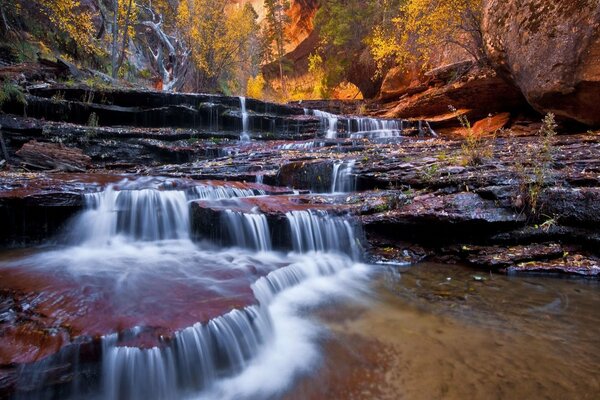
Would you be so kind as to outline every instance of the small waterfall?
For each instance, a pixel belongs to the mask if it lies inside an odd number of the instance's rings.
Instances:
[[[200,185],[184,190],[158,190],[165,185],[148,188],[135,189],[137,183],[126,180],[116,185],[109,185],[104,191],[85,194],[86,211],[82,213],[75,222],[73,238],[76,243],[89,243],[106,244],[114,238],[119,236],[131,241],[153,241],[173,239],[189,239],[190,220],[188,202],[192,200],[215,200],[264,195],[265,191],[261,190],[220,186]],[[149,184],[145,180],[140,180],[140,185]]]
[[[196,324],[177,333],[171,342],[165,343],[165,347],[155,347],[148,349],[134,347],[118,346],[118,336],[114,334],[103,337],[103,378],[104,398],[109,399],[145,400],[150,399],[172,399],[181,398],[182,392],[193,390],[197,391],[207,388],[222,376],[228,376],[241,372],[246,366],[249,360],[258,352],[260,347],[272,334],[270,315],[260,306],[251,306],[241,310],[234,310],[205,324]]]
[[[321,141],[306,141],[308,142],[292,143],[287,143],[282,145],[278,145],[275,149],[284,150],[307,150],[315,148],[323,147],[325,146],[325,142]]]
[[[256,189],[239,188],[226,186],[220,186],[200,185],[194,187],[190,190],[187,193],[188,200],[215,200],[237,198],[263,195],[267,194],[264,190]]]
[[[360,235],[355,229],[349,217],[333,216],[324,211],[310,211],[289,211],[286,215],[291,231],[293,246],[294,250],[299,253],[321,251],[332,251],[349,254],[355,259],[359,259],[361,254]]]
[[[240,141],[245,142],[246,142],[250,141],[250,137],[248,133],[249,126],[249,120],[247,111],[246,106],[246,98],[242,96],[239,97],[240,101],[240,105],[242,117],[242,132],[240,137]]]
[[[235,246],[243,247],[261,251],[269,251],[272,247],[271,237],[267,220],[264,214],[235,212],[227,209],[224,214],[224,222],[230,238]]]
[[[348,131],[352,139],[358,139],[362,138],[377,139],[398,137],[402,135],[402,120],[385,120],[373,118],[354,117],[348,120]]]
[[[313,114],[320,119],[322,128],[326,130],[326,138],[333,139],[337,138],[338,126],[337,128],[339,116],[326,112],[317,110],[313,110]]]
[[[154,189],[128,190],[116,190],[113,186],[109,186],[105,191],[85,195],[87,210],[80,216],[75,225],[75,237],[77,242],[92,242],[100,244],[106,244],[114,237],[121,236],[129,240],[153,241],[171,239],[189,239],[189,213],[188,202],[184,191],[161,191]]]
[[[348,161],[338,161],[334,162],[333,169],[332,180],[332,184],[331,193],[345,193],[354,191],[356,186],[356,177],[352,174],[356,161],[354,160],[350,160]]]
[[[326,133],[326,138],[333,139],[338,138],[338,122],[342,123],[348,136],[353,139],[359,139],[363,138],[374,139],[394,138],[402,136],[403,124],[403,120],[391,120],[363,117],[344,117],[326,112],[317,110],[312,110],[312,114],[320,119],[321,127]],[[305,110],[306,114],[311,110]]]

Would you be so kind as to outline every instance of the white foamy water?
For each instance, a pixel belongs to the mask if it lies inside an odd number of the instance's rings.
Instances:
[[[240,137],[240,141],[242,142],[246,142],[250,141],[250,137],[248,132],[249,126],[249,120],[248,113],[246,107],[246,98],[244,97],[239,97],[240,103],[240,107],[242,118],[242,131]]]
[[[327,139],[335,139],[342,135],[355,139],[367,138],[368,139],[384,139],[401,137],[404,129],[403,120],[380,119],[376,118],[352,116],[346,117],[318,110],[309,110],[305,109],[305,114],[309,115],[311,114],[319,118],[321,124],[321,128],[324,132]]]
[[[30,268],[57,276],[69,276],[70,281],[101,284],[103,289],[93,296],[108,296],[116,311],[139,316],[139,307],[149,313],[139,317],[140,325],[125,327],[125,331],[106,333],[102,338],[102,363],[99,369],[99,391],[92,393],[75,393],[74,397],[134,400],[188,398],[223,399],[251,399],[276,397],[290,387],[298,376],[311,371],[320,362],[318,341],[324,331],[307,316],[305,310],[335,297],[356,295],[357,291],[365,290],[369,267],[359,263],[361,252],[359,232],[348,217],[328,215],[324,212],[297,211],[286,214],[293,252],[272,252],[269,221],[262,214],[225,211],[223,222],[236,242],[234,248],[219,248],[213,245],[193,243],[190,239],[189,201],[197,198],[212,199],[239,197],[260,194],[255,191],[205,186],[182,190],[166,190],[149,185],[136,189],[132,182],[124,182],[87,196],[87,207],[72,225],[71,244],[64,248],[38,253],[14,262],[7,266]],[[145,326],[144,321],[153,321],[160,327],[160,319],[171,314],[179,320],[186,320],[186,303],[179,293],[163,290],[174,285],[190,293],[209,294],[211,299],[234,298],[247,287],[254,294],[255,302],[204,322],[191,323],[157,347],[145,348],[129,345],[154,325]],[[45,365],[45,369],[29,375],[40,381],[50,378],[44,374],[53,369]],[[190,299],[187,303],[200,304],[203,298]],[[42,393],[33,397],[46,398],[48,393]]]

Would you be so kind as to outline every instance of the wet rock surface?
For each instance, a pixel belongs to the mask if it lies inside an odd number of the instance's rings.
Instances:
[[[0,240],[3,247],[22,247],[60,238],[61,231],[85,204],[85,194],[97,192],[110,185],[119,192],[132,189],[128,182],[140,178],[136,189],[185,191],[201,185],[251,191],[254,196],[235,199],[189,199],[192,239],[227,242],[221,221],[228,212],[265,216],[275,250],[291,250],[287,213],[300,211],[325,212],[363,225],[369,261],[387,265],[409,264],[428,259],[448,263],[466,263],[487,272],[572,274],[594,278],[600,276],[599,253],[600,133],[562,135],[551,140],[552,160],[544,169],[535,211],[523,199],[529,192],[538,167],[528,155],[541,152],[539,136],[499,133],[482,141],[477,162],[471,162],[463,140],[406,136],[404,131],[374,130],[352,137],[347,121],[336,122],[339,135],[327,137],[328,121],[306,114],[303,109],[248,101],[249,112],[257,117],[251,125],[250,142],[239,142],[241,120],[238,98],[219,98],[220,113],[212,130],[209,120],[190,122],[199,111],[176,115],[184,120],[168,128],[172,121],[166,112],[164,122],[135,125],[137,120],[122,118],[88,127],[78,115],[49,121],[12,114],[0,114],[0,122],[10,157],[0,174]],[[139,278],[148,290],[162,295],[146,302],[144,292],[124,291],[120,303],[111,302],[115,284],[108,274],[82,286],[67,275],[48,276],[33,264],[0,270],[0,334],[9,346],[0,348],[0,397],[11,395],[19,367],[68,351],[74,346],[85,346],[89,361],[99,359],[98,336],[118,331],[123,344],[144,347],[165,345],[175,331],[255,302],[249,284],[268,272],[250,257],[236,272],[215,267],[210,278],[220,283],[226,294],[179,275],[159,282],[141,274]],[[65,101],[107,112],[105,118],[114,119],[117,112],[140,116],[137,106],[160,114],[183,103],[208,102],[209,97],[116,92],[95,95],[88,102],[77,100],[87,92],[37,91],[43,105],[57,111]],[[20,151],[31,139],[88,156],[85,173],[66,173],[59,168],[37,173]],[[56,382],[69,381],[69,368],[56,372]],[[136,326],[149,327],[146,333],[127,336]],[[500,117],[497,126],[505,126],[505,116]],[[20,250],[5,257],[17,259]],[[267,117],[270,128],[258,121]]]

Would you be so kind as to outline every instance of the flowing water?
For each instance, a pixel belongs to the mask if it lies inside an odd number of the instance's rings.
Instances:
[[[22,369],[17,387],[22,398],[41,398],[170,399],[188,397],[213,398],[268,398],[282,394],[294,379],[310,372],[320,360],[317,341],[323,330],[299,310],[315,306],[331,297],[347,296],[364,288],[370,268],[360,262],[361,253],[357,226],[347,217],[302,211],[286,215],[292,246],[289,253],[272,251],[270,227],[264,214],[224,211],[221,223],[234,239],[234,247],[222,248],[210,243],[194,243],[191,239],[189,202],[201,199],[207,201],[261,195],[261,191],[205,184],[189,187],[158,179],[142,179],[110,185],[102,192],[86,194],[86,208],[69,227],[69,243],[62,247],[38,250],[27,256],[10,257],[0,263],[0,277],[3,284],[40,294],[37,305],[43,313],[83,337],[101,337],[99,366],[80,367],[80,351],[68,347],[57,355]],[[65,363],[71,363],[73,376],[67,387],[33,390],[29,389],[52,380],[52,373]]]
[[[246,142],[250,141],[249,130],[249,120],[248,113],[246,107],[246,98],[241,96],[240,98],[239,96],[242,122],[242,131],[240,137],[240,141],[242,142]]]
[[[425,263],[408,267],[381,266],[372,276],[371,290],[358,299],[343,299],[322,307],[315,313],[318,320],[329,328],[330,333],[323,341],[323,364],[309,376],[299,379],[283,398],[289,399],[460,399],[597,399],[600,392],[600,283],[596,280],[534,276],[511,276],[483,274],[466,267]]]
[[[363,399],[564,398],[593,399],[600,391],[599,286],[596,280],[481,275],[468,268],[430,264],[409,267],[365,265],[361,230],[351,217],[313,210],[291,211],[283,215],[290,242],[289,251],[273,251],[270,221],[256,209],[251,212],[224,211],[220,223],[233,239],[233,248],[191,241],[190,201],[208,202],[264,195],[261,190],[211,184],[184,185],[164,179],[146,178],[109,185],[102,192],[86,194],[86,208],[72,223],[67,245],[7,254],[0,263],[0,284],[37,293],[30,306],[45,318],[57,318],[57,333],[66,325],[72,334],[100,339],[97,360],[91,363],[84,341],[20,369],[17,398],[168,399],[299,399],[348,398]],[[67,366],[71,368],[66,384],[37,388]]]
[[[345,161],[335,161],[333,167],[332,184],[331,193],[345,193],[354,191],[356,187],[356,179],[353,173],[353,169],[356,163],[356,160],[349,160]]]
[[[309,110],[305,109],[305,114],[311,114],[319,118],[322,130],[325,134],[325,138],[331,139],[335,139],[339,137],[348,137],[354,139],[360,139],[364,138],[371,139],[381,139],[398,138],[402,136],[404,124],[402,120],[393,120],[354,116],[346,117],[318,110]]]

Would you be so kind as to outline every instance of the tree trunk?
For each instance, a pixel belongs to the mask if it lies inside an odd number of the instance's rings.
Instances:
[[[125,24],[123,28],[123,35],[122,44],[118,61],[116,67],[116,72],[117,76],[124,60],[125,56],[126,49],[129,36],[129,29],[131,12],[132,8],[133,0],[129,0],[129,2],[126,19]]]
[[[113,0],[113,15],[112,38],[112,49],[111,53],[112,73],[112,78],[115,79],[117,78],[117,50],[118,28],[118,0]]]

